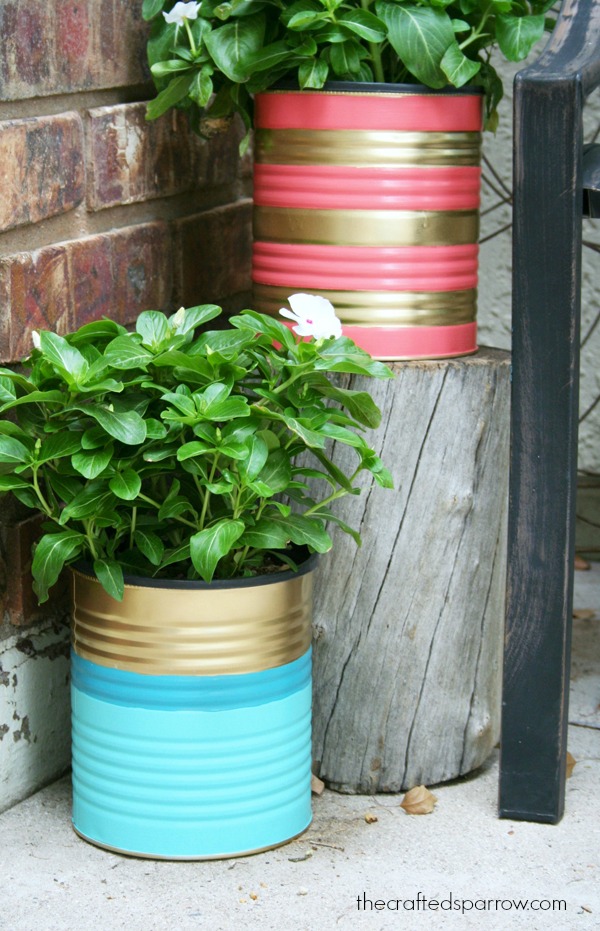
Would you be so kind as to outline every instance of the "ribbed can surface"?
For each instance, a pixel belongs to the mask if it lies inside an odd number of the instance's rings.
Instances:
[[[281,844],[302,832],[310,824],[311,734],[311,572],[265,585],[226,588],[218,593],[209,586],[182,593],[196,601],[196,626],[192,624],[189,603],[183,613],[176,606],[181,589],[151,588],[155,600],[137,596],[119,603],[107,597],[97,580],[74,572],[75,615],[72,666],[73,826],[82,837],[101,846],[138,856],[175,859],[200,859],[241,855]],[[292,632],[291,646],[283,649],[277,632],[272,642],[264,628],[270,622],[255,616],[243,626],[241,615],[244,600],[251,605],[257,588],[261,588],[265,615],[276,629],[285,603]],[[263,634],[260,644],[249,649],[248,622]],[[229,604],[214,616],[214,594],[224,594]],[[127,620],[126,614],[133,604],[145,613]],[[176,632],[170,647],[164,634],[172,624]],[[243,629],[239,647],[235,649],[235,627]],[[164,615],[166,595],[170,596],[170,612]],[[163,631],[158,646],[153,640],[156,630]]]
[[[435,358],[471,353],[476,350],[476,300],[479,224],[482,99],[479,92],[450,94],[404,86],[380,85],[385,90],[338,90],[334,84],[323,92],[270,90],[256,96],[253,283],[255,307],[274,316],[292,292],[320,293],[331,300],[347,334],[378,359]]]

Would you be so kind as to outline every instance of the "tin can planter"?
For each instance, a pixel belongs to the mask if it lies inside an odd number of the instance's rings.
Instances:
[[[73,571],[74,609],[72,670],[73,826],[80,837],[114,851],[145,857],[173,859],[205,859],[238,856],[280,845],[302,833],[311,821],[311,652],[312,576],[316,557],[310,557],[297,572],[286,571],[251,579],[210,583],[128,579],[122,603],[113,600],[86,569]]]
[[[478,88],[436,91],[416,85],[330,83],[321,91],[271,90],[255,96],[255,136],[253,288],[255,309],[275,315],[291,293],[301,291],[321,294],[332,302],[343,324],[344,333],[378,359],[444,358],[476,352],[476,314],[483,96]]]

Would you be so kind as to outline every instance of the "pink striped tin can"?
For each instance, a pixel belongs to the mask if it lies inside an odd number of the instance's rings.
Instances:
[[[271,90],[256,96],[255,139],[253,283],[255,308],[275,316],[293,292],[318,293],[332,301],[345,333],[378,359],[444,358],[476,352],[476,299],[477,295],[482,95],[477,88],[436,92],[416,85],[331,84],[321,91]]]

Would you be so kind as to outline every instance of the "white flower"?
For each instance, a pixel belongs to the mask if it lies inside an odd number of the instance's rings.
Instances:
[[[185,308],[181,307],[171,318],[171,324],[174,329],[178,329],[185,321]]]
[[[183,26],[185,20],[193,20],[197,18],[201,4],[197,2],[177,2],[173,8],[169,13],[163,12],[163,15],[167,23],[171,24],[173,23],[179,26]]]
[[[41,341],[39,333],[34,330],[31,333],[31,337],[34,348],[38,350],[41,348]]]
[[[294,321],[297,325],[292,327],[293,331],[300,337],[313,337],[317,339],[332,337],[340,337],[342,333],[342,326],[330,301],[321,296],[302,293],[292,294],[288,299],[292,311],[282,307],[279,312],[283,316]]]

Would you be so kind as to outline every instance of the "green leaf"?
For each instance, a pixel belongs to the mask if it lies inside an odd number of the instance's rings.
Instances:
[[[204,581],[211,582],[218,564],[221,559],[230,552],[234,544],[244,532],[245,526],[243,521],[224,518],[207,528],[194,535],[190,539],[190,551],[193,565]]]
[[[144,348],[134,334],[129,334],[120,336],[110,342],[106,348],[104,354],[105,358],[113,368],[127,370],[138,368],[146,369],[148,364],[153,360],[153,354]]]
[[[98,422],[109,435],[128,445],[139,445],[146,439],[146,426],[142,417],[134,411],[122,411],[118,413],[96,405],[84,405],[74,408],[86,413],[98,421]]]
[[[85,324],[76,331],[68,335],[68,342],[72,345],[91,345],[98,346],[105,341],[109,341],[118,336],[126,333],[126,329],[115,321],[106,318],[104,319]]]
[[[244,536],[245,540],[253,534],[257,534],[254,538],[258,542],[250,545],[260,545],[258,540],[261,535],[268,536],[274,541],[278,539],[277,543],[272,542],[268,548],[284,548],[290,541],[299,545],[307,545],[317,552],[327,552],[332,546],[331,538],[325,530],[321,519],[291,513],[287,518],[280,514],[273,514],[263,523],[262,517],[253,528],[249,528]]]
[[[185,543],[168,552],[161,562],[161,568],[164,568],[172,564],[175,564],[190,559],[190,547],[189,543]]]
[[[453,85],[457,87],[461,87],[469,81],[478,73],[481,68],[481,62],[474,61],[465,56],[455,40],[448,48],[441,62],[441,66],[449,81]]]
[[[9,409],[11,409],[32,403],[63,406],[65,402],[65,395],[59,390],[44,391],[34,390],[16,399],[4,403],[0,408],[0,414]]]
[[[258,477],[266,463],[269,452],[267,444],[260,436],[254,435],[247,441],[246,445],[249,451],[248,457],[239,462],[238,469],[244,484],[248,484]]]
[[[135,544],[151,563],[156,566],[160,565],[164,552],[164,544],[157,534],[147,530],[137,529],[134,534],[134,540]]]
[[[86,450],[93,449],[106,445],[107,439],[106,431],[101,426],[95,426],[86,430],[81,437],[81,447]]]
[[[40,463],[69,456],[77,452],[81,449],[81,434],[76,434],[68,432],[62,433],[62,432],[53,435],[47,439],[43,440],[37,456],[37,462]]]
[[[40,338],[41,350],[44,356],[52,365],[69,374],[76,380],[82,378],[87,372],[90,365],[78,349],[71,345],[62,337],[49,331],[41,331]]]
[[[105,480],[101,479],[90,480],[75,496],[65,508],[60,516],[60,523],[64,525],[68,520],[102,516],[105,512],[110,511],[109,505],[114,503],[113,495],[107,488]]]
[[[325,60],[320,58],[310,60],[301,64],[298,71],[298,78],[301,89],[321,89],[326,82],[329,72],[329,66]]]
[[[163,8],[165,0],[143,0],[142,7],[142,15],[145,20],[150,20],[156,16]]]
[[[343,43],[332,45],[330,51],[330,59],[331,65],[336,75],[343,76],[350,74],[357,74],[360,69],[360,58],[358,52],[358,44],[354,39]]]
[[[350,446],[358,449],[365,448],[366,444],[363,437],[346,428],[335,423],[325,423],[320,429],[323,434],[327,437],[343,443]]]
[[[30,460],[31,456],[30,451],[18,440],[10,436],[0,435],[0,463],[24,463]]]
[[[250,329],[254,334],[263,334],[271,340],[284,346],[289,350],[295,350],[296,342],[291,330],[279,321],[275,319],[251,310],[244,310],[241,315],[230,318],[229,322],[233,327]]]
[[[285,491],[292,479],[292,471],[289,457],[284,450],[276,450],[270,453],[265,465],[254,482],[249,487],[262,497],[269,497],[275,494]]]
[[[124,581],[122,569],[118,562],[112,560],[96,559],[93,564],[94,571],[102,586],[109,595],[118,601],[122,601],[124,593]]]
[[[100,475],[106,468],[112,458],[113,452],[112,444],[101,448],[79,452],[71,457],[71,462],[73,468],[87,479],[93,479]]]
[[[253,16],[249,16],[237,19],[213,30],[205,39],[206,46],[218,69],[235,84],[246,82],[250,75],[248,60],[254,53],[258,53],[262,47],[265,28],[264,14],[260,13]]]
[[[388,40],[402,62],[411,73],[423,83],[432,88],[442,88],[448,83],[441,65],[442,60],[448,48],[454,40],[454,33],[450,17],[444,10],[410,4],[393,4],[378,0],[376,7],[377,12],[388,28]]]
[[[151,66],[152,75],[159,78],[167,76],[178,72],[190,70],[190,63],[179,58],[158,62],[157,62]]]
[[[56,582],[66,562],[71,560],[81,552],[86,538],[81,534],[71,529],[59,532],[45,534],[40,540],[35,548],[32,564],[32,572],[34,580],[33,587],[40,604],[48,600],[48,591]]]
[[[240,541],[242,545],[260,549],[285,549],[288,544],[290,539],[289,532],[278,520],[272,520],[267,517],[263,517],[252,527],[246,530]]]
[[[177,460],[181,462],[193,457],[205,454],[208,452],[213,452],[214,448],[200,441],[189,441],[177,449]]]
[[[389,378],[394,377],[392,372],[387,365],[372,359],[370,355],[355,345],[353,341],[347,337],[341,337],[330,342],[320,349],[319,356],[314,365],[315,370],[343,372],[368,375],[380,378]]]
[[[165,437],[168,431],[162,422],[153,418],[149,418],[145,420],[146,428],[146,434],[148,439],[161,439]]]
[[[382,42],[386,38],[387,30],[379,18],[373,14],[365,10],[359,9],[355,9],[345,12],[339,17],[339,22],[366,41],[376,43]]]
[[[312,429],[298,419],[287,415],[282,415],[282,419],[290,431],[299,436],[305,445],[312,448],[324,448],[326,441],[324,436],[318,432]]]
[[[115,474],[109,482],[109,487],[113,493],[119,498],[125,500],[134,500],[139,494],[141,487],[141,479],[133,469],[129,468]]]
[[[211,385],[203,393],[198,405],[198,411],[206,420],[223,421],[231,420],[241,417],[249,417],[252,412],[245,397],[223,398],[222,392],[218,392],[214,389],[225,387],[220,385]]]
[[[11,402],[16,399],[16,390],[13,381],[5,376],[0,375],[0,403]]]
[[[545,21],[543,14],[527,16],[515,16],[507,14],[499,14],[496,18],[496,37],[500,49],[509,61],[520,61],[527,57],[532,48],[543,37]]]
[[[328,383],[327,386],[318,386],[316,390],[322,395],[338,402],[347,409],[353,418],[363,425],[373,428],[377,428],[381,421],[381,411],[368,392],[338,388]]]
[[[31,488],[30,483],[26,481],[19,476],[15,475],[0,475],[0,492],[4,492],[11,491],[15,489],[20,489]]]
[[[146,119],[151,120],[156,119],[173,106],[185,98],[191,86],[194,76],[194,72],[190,71],[171,80],[165,89],[158,94],[159,95],[147,104],[146,113]]]
[[[142,344],[156,350],[165,342],[169,335],[170,330],[168,321],[166,317],[162,312],[156,311],[145,311],[138,315],[136,322],[136,331],[142,338]]]
[[[181,313],[181,320],[176,326],[176,332],[179,334],[185,334],[193,330],[220,315],[222,310],[219,306],[212,304],[200,305],[189,308],[183,308]],[[177,314],[171,317],[169,321],[173,326]]]

